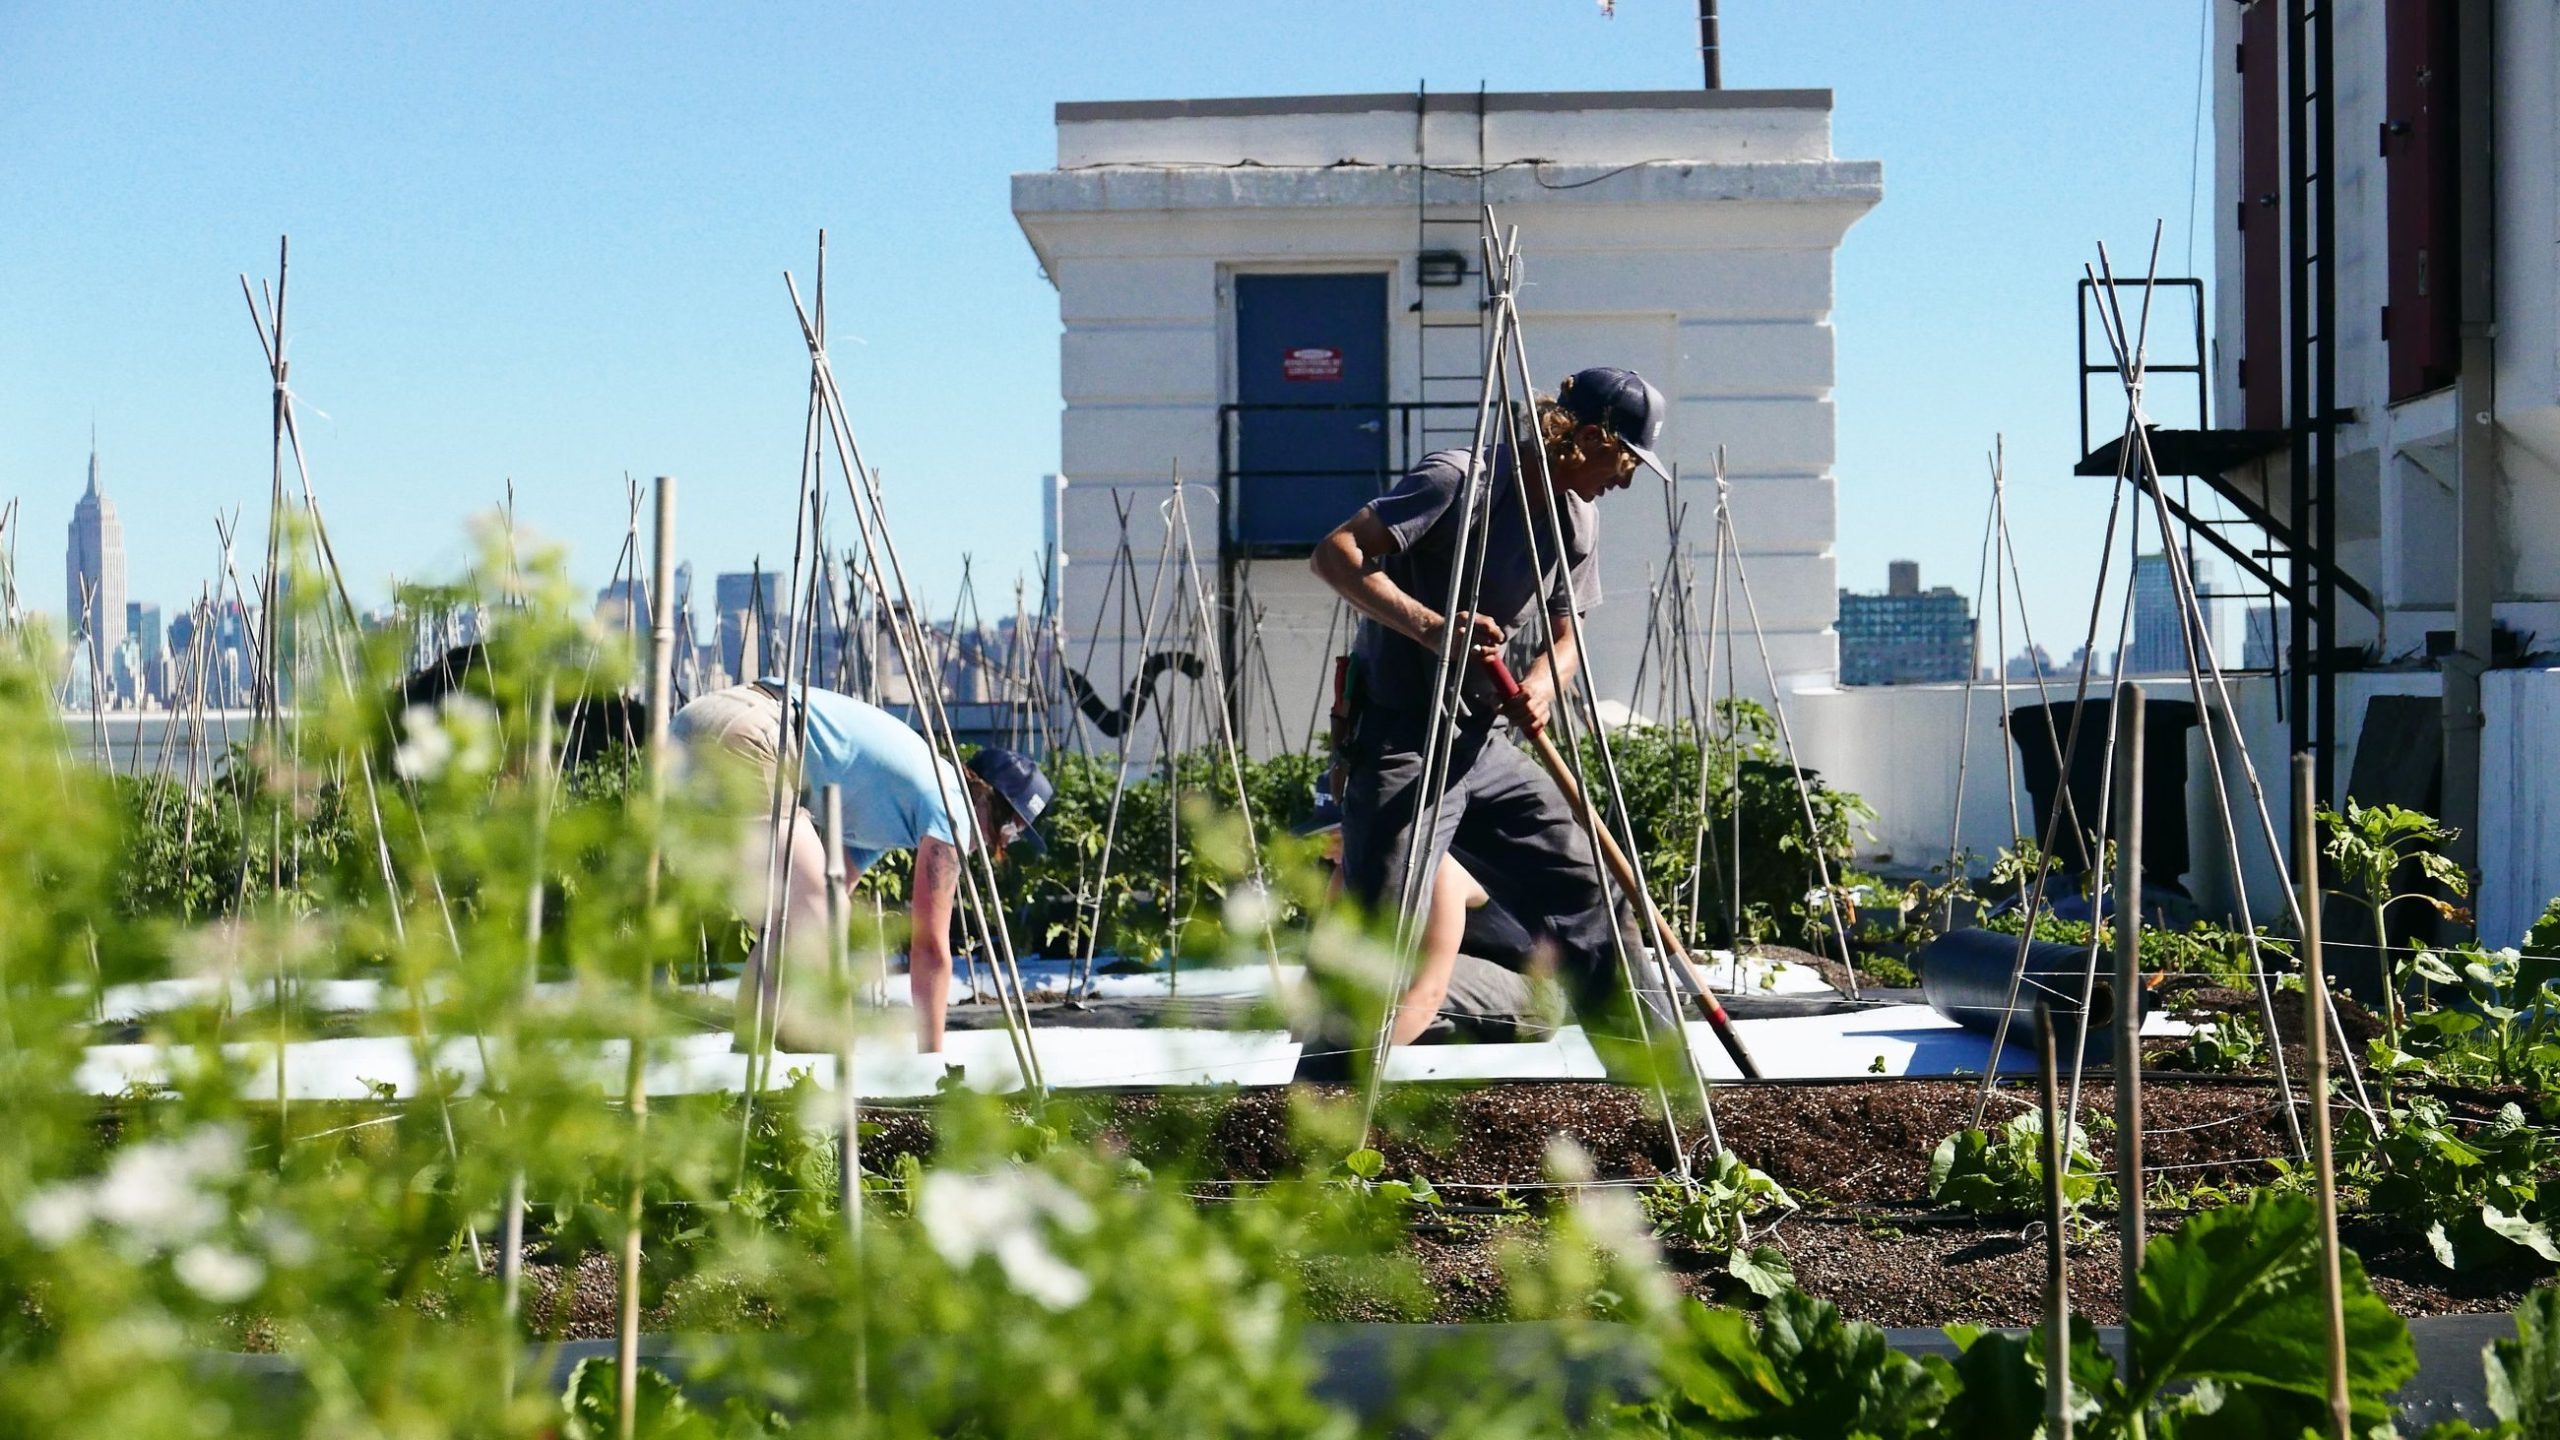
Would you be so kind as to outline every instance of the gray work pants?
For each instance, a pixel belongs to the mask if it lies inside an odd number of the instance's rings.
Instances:
[[[1342,870],[1345,893],[1381,915],[1402,903],[1408,860],[1418,849],[1416,902],[1426,898],[1438,861],[1455,845],[1480,883],[1534,935],[1554,946],[1558,977],[1575,1007],[1587,1015],[1624,991],[1605,890],[1581,823],[1554,782],[1528,755],[1483,724],[1465,726],[1455,738],[1446,793],[1435,816],[1421,817],[1422,718],[1371,706],[1358,717],[1345,753],[1347,776],[1342,804]]]

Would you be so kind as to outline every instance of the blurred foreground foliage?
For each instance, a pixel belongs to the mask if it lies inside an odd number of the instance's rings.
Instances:
[[[1309,1319],[1318,1293],[1388,1318],[1431,1313],[1412,1236],[1451,1208],[1424,1176],[1387,1175],[1352,1099],[1302,1094],[1262,1180],[1220,1174],[1204,1112],[1174,1107],[1131,1134],[1097,1100],[996,1098],[956,1086],[921,1106],[931,1145],[892,1144],[884,1111],[852,1134],[870,1148],[847,1166],[837,1097],[815,1072],[781,1073],[767,1092],[634,1096],[692,1035],[681,986],[735,927],[738,801],[713,775],[678,775],[662,801],[625,761],[557,778],[541,762],[542,714],[578,687],[623,685],[555,554],[491,564],[488,684],[432,707],[385,713],[402,638],[335,632],[324,609],[299,611],[300,723],[254,741],[202,799],[66,766],[40,644],[0,653],[0,1434],[15,1436],[602,1436],[626,1429],[607,1364],[562,1365],[560,1341],[631,1242],[652,1367],[629,1427],[649,1436],[2027,1435],[2044,1387],[2031,1344],[1968,1332],[1960,1361],[1914,1363],[1799,1293],[1749,1221],[1790,1198],[1724,1155],[1695,1195],[1603,1184],[1569,1142],[1551,1147],[1543,1224],[1507,1230],[1499,1251],[1509,1315],[1553,1323],[1508,1341],[1489,1327],[1435,1348],[1378,1346],[1388,1401],[1358,1417],[1317,1389]],[[2226,1210],[2155,1246],[2134,1319],[2145,1389],[2115,1383],[2085,1342],[2074,1352],[2089,1433],[2291,1433],[2232,1425],[2299,1418],[2312,1354],[2301,1205],[2281,1198]],[[1182,941],[1235,962],[1269,945],[1378,1001],[1389,959],[1286,831],[1313,764],[1275,761],[1247,772],[1256,833],[1225,805],[1220,767],[1178,760],[1171,788],[1121,797],[1132,853],[1173,842],[1138,816],[1182,816],[1191,847],[1167,872]],[[361,980],[407,1061],[323,1099],[283,1084],[278,1047],[329,1033],[322,987]],[[1700,760],[1693,741],[1630,735],[1618,757],[1639,833],[1669,867]],[[2350,1270],[2356,1404],[2366,1418],[2407,1369],[2407,1335]],[[2500,1373],[2522,1423],[2550,1423],[2551,1348],[2539,1319]],[[1060,764],[1068,807],[1046,882],[1061,886],[1108,788],[1090,766]],[[1749,1313],[1682,1298],[1656,1236],[1712,1256]],[[92,1048],[108,986],[164,985],[132,1046]],[[1855,802],[1834,796],[1823,836],[1780,856],[1762,894],[1795,897],[1813,849],[1845,844]],[[509,1292],[496,1251],[516,1195],[543,1280]],[[1381,1131],[1435,1124],[1428,1090],[1390,1092]],[[1655,1380],[1627,1398],[1591,1386],[1587,1367],[1628,1361]],[[1784,776],[1766,792],[1765,816],[1800,804]],[[885,941],[854,906],[855,949]]]

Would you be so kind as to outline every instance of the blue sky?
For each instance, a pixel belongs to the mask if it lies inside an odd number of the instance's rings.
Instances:
[[[450,578],[471,555],[463,524],[515,485],[522,524],[569,542],[582,575],[600,583],[624,529],[621,476],[673,472],[685,483],[682,548],[703,575],[787,552],[807,366],[779,277],[809,271],[816,229],[828,227],[837,365],[919,589],[941,610],[971,550],[983,578],[1029,567],[1039,537],[1034,482],[1057,457],[1056,304],[1008,212],[1008,175],[1050,163],[1056,100],[1434,89],[1682,88],[1696,83],[1694,7],[1681,0],[1620,0],[1613,20],[1589,0],[1296,0],[1289,4],[985,2],[981,4],[5,6],[0,23],[0,496],[22,499],[21,584],[29,604],[60,610],[62,540],[97,425],[106,487],[124,515],[134,597],[182,603],[214,567],[216,509],[258,512],[267,486],[265,378],[235,276],[272,273],[277,234],[293,235],[292,350],[319,490],[352,580],[377,595],[388,576]],[[2071,286],[2096,239],[2135,256],[2166,219],[2165,273],[2184,272],[2201,0],[2110,6],[1726,0],[1726,84],[1833,88],[1837,153],[1884,162],[1886,200],[1851,232],[1838,261],[1840,576],[1854,588],[1880,588],[1888,558],[1919,558],[1926,578],[1972,591],[1991,435],[2004,430],[2039,639],[2083,623],[2103,484],[2068,477],[2077,446]],[[2209,213],[2198,215],[2196,265],[2210,263]]]

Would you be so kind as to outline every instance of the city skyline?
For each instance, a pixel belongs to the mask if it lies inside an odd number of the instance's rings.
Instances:
[[[345,10],[25,11],[0,24],[18,83],[0,101],[25,162],[0,180],[30,275],[0,330],[0,484],[49,551],[77,493],[49,481],[77,467],[90,415],[101,421],[133,569],[173,608],[219,560],[211,517],[264,509],[272,382],[245,317],[237,275],[271,278],[278,234],[293,234],[290,341],[313,476],[359,606],[383,603],[391,576],[460,577],[477,557],[466,523],[515,494],[519,528],[567,543],[581,585],[604,584],[625,529],[622,474],[678,476],[681,544],[705,577],[788,552],[809,367],[779,276],[789,267],[809,297],[818,228],[830,225],[831,357],[920,596],[949,597],[969,550],[981,577],[1040,574],[1036,478],[1062,468],[1059,301],[1008,208],[1011,176],[1056,162],[1056,101],[1415,91],[1416,62],[1321,42],[1375,21],[1368,8],[1330,0],[1260,12],[1149,6],[1132,25],[1173,42],[1131,49],[1058,9],[1000,1],[990,10],[795,11],[746,26],[707,12],[600,30],[560,12],[464,4],[369,21]],[[1954,29],[1937,13],[1828,2],[1727,11],[1727,85],[1832,90],[1835,153],[1883,163],[1887,196],[1840,250],[1835,307],[1839,573],[1876,574],[1890,554],[1969,579],[1988,490],[1980,455],[2005,430],[2013,526],[2046,538],[2019,559],[2038,616],[2084,614],[2106,487],[2062,478],[2079,459],[2069,294],[2096,238],[2138,256],[2165,215],[2164,275],[2209,270],[2211,206],[2191,207],[2198,98],[2179,84],[2136,87],[2092,134],[2078,62],[2097,52],[2148,76],[2196,74],[2200,16],[2128,30],[2100,12],[2005,3]],[[1544,2],[1424,0],[1411,21],[1435,38],[1420,73],[1434,93],[1695,87],[1694,12],[1623,5],[1614,21]],[[965,377],[966,421],[936,424],[915,402],[920,376]],[[817,80],[806,54],[907,55],[849,87]],[[2006,126],[1971,124],[1970,88],[1988,73],[2009,80]],[[283,106],[257,76],[298,75],[310,93]],[[739,166],[740,144],[808,163]],[[1947,364],[1948,334],[1997,337]]]

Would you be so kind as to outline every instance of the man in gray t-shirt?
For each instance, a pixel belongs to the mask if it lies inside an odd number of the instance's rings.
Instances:
[[[1523,695],[1507,717],[1527,730],[1541,729],[1581,661],[1577,616],[1598,600],[1595,500],[1630,483],[1639,464],[1663,471],[1655,453],[1668,407],[1660,393],[1631,371],[1602,368],[1580,371],[1537,407],[1555,518],[1536,462],[1521,469],[1504,450],[1483,458],[1462,450],[1435,453],[1319,543],[1311,568],[1363,616],[1355,642],[1351,734],[1334,737],[1344,763],[1342,870],[1345,892],[1372,910],[1410,904],[1423,921],[1415,978],[1398,1003],[1392,1042],[1406,1044],[1430,1025],[1445,995],[1473,886],[1445,857],[1454,840],[1466,851],[1474,878],[1554,947],[1568,991],[1584,1006],[1614,993],[1617,975],[1605,894],[1594,858],[1559,790],[1515,745],[1487,743],[1496,718],[1480,663],[1525,637],[1536,653],[1520,674]],[[1448,717],[1455,730],[1446,788],[1435,816],[1422,817],[1421,776],[1444,638],[1455,636],[1466,682]],[[1474,508],[1486,530],[1481,580],[1446,615],[1451,573],[1467,553],[1467,485],[1481,480]]]

